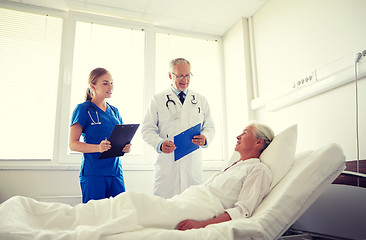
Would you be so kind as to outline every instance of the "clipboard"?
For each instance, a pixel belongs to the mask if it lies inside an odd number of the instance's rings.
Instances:
[[[191,138],[192,140],[193,136],[200,135],[201,133],[201,122],[193,127],[186,130],[175,136],[174,137],[174,143],[176,147],[174,151],[174,160],[176,161],[199,148],[199,146],[193,143],[192,144]]]
[[[108,140],[109,141],[111,142],[111,147],[108,151],[102,152],[99,158],[100,159],[115,157],[123,156],[125,154],[122,150],[125,145],[131,142],[131,141],[137,130],[139,126],[139,124],[123,124],[121,125],[116,125],[113,130]]]

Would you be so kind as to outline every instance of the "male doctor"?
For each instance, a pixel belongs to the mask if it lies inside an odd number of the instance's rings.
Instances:
[[[166,198],[170,198],[182,192],[191,185],[201,184],[202,159],[201,147],[205,147],[212,141],[215,131],[214,124],[211,115],[209,105],[206,98],[188,88],[192,74],[189,61],[183,58],[177,58],[170,62],[170,68],[169,77],[172,81],[170,88],[163,92],[154,96],[151,100],[142,125],[142,135],[144,140],[158,152],[158,156],[154,164],[154,176],[153,191],[154,195],[160,196]],[[173,141],[174,136],[198,124],[201,123],[201,134],[193,137],[191,141],[200,147],[200,148],[174,162],[174,151],[176,147]]]

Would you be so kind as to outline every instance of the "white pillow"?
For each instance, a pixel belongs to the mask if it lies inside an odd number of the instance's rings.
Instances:
[[[271,189],[285,176],[290,169],[293,163],[296,150],[297,136],[297,125],[293,125],[283,131],[274,137],[274,138],[270,144],[263,152],[259,157],[261,161],[267,165],[270,169],[272,173],[273,177],[271,185]]]

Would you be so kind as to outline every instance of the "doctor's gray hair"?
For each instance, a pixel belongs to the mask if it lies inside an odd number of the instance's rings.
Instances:
[[[88,85],[92,84],[96,84],[100,76],[101,76],[109,72],[109,71],[103,68],[96,68],[90,72],[88,80]],[[94,96],[94,94],[92,90],[91,90],[89,86],[88,87],[86,91],[85,100],[86,101],[91,100]]]
[[[177,58],[172,60],[171,60],[169,64],[169,71],[172,73],[174,69],[174,66],[178,64],[187,63],[190,67],[190,62],[187,60],[183,58]]]
[[[263,139],[264,141],[264,146],[261,150],[262,153],[268,146],[272,141],[274,137],[274,133],[272,129],[266,125],[261,123],[256,122],[252,122],[249,126],[253,126],[253,131],[257,139]]]

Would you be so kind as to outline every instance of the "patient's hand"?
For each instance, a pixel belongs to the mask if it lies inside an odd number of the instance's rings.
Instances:
[[[206,227],[206,225],[204,221],[199,221],[189,220],[189,219],[181,222],[177,225],[177,229],[183,231],[191,229],[197,229]]]
[[[224,213],[211,219],[209,219],[205,221],[184,220],[177,225],[177,229],[180,230],[185,230],[203,228],[207,226],[207,225],[219,223],[224,222],[232,220],[231,219],[230,215],[226,212]]]

